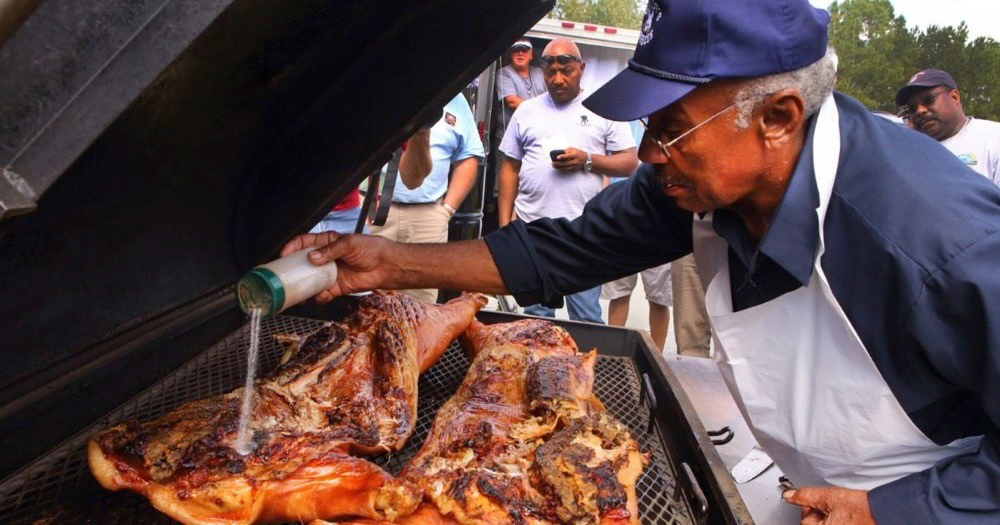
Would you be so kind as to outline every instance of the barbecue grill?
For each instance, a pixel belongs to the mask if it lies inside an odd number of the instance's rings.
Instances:
[[[168,523],[138,495],[100,490],[86,469],[84,445],[90,434],[124,418],[155,418],[181,403],[240,387],[245,371],[246,319],[236,306],[231,285],[250,267],[272,258],[291,235],[309,228],[338,200],[387,159],[398,145],[551,8],[552,1],[435,0],[431,2],[215,0],[40,0],[22,3],[16,13],[0,10],[0,200],[0,422],[0,523]],[[582,347],[599,349],[595,390],[612,414],[628,425],[651,461],[637,486],[643,523],[685,524],[753,522],[706,432],[673,375],[645,336],[629,330],[561,321]],[[456,346],[421,378],[418,429],[400,454],[375,459],[393,473],[418,449],[439,406],[456,390],[469,364]],[[351,301],[345,297],[332,306],[303,305],[265,321],[261,368],[274,367],[279,350],[268,334],[307,331],[323,319],[340,319]],[[519,319],[517,315],[481,311],[484,323]]]

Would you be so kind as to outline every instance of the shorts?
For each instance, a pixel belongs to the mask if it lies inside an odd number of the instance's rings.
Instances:
[[[664,265],[644,270],[639,274],[635,274],[613,281],[606,283],[602,286],[601,299],[610,300],[617,299],[631,294],[635,287],[638,279],[638,275],[641,275],[647,301],[661,305],[672,306],[672,291],[670,263]]]

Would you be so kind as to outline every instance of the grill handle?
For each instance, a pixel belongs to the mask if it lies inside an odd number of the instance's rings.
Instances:
[[[688,498],[690,504],[697,524],[703,524],[707,522],[708,504],[707,499],[692,469],[687,462],[681,462],[681,468],[684,473],[689,485]]]
[[[652,381],[648,373],[643,373],[641,377],[642,388],[640,394],[640,405],[648,400],[649,410],[649,416],[646,431],[648,433],[652,433],[655,423],[655,414],[657,413],[658,403],[653,386]]]
[[[710,437],[713,444],[717,446],[729,443],[734,437],[735,433],[729,426],[725,426],[720,429],[712,431],[707,431],[708,436]]]

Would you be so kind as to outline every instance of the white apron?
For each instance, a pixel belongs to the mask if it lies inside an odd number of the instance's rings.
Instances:
[[[761,304],[735,313],[732,309],[727,243],[713,231],[711,213],[693,222],[694,254],[706,292],[706,305],[711,321],[722,374],[758,442],[797,486],[828,485],[867,490],[929,467],[941,459],[978,449],[980,437],[966,438],[941,447],[932,442],[911,421],[890,390],[834,296],[819,261],[824,251],[823,225],[837,169],[840,150],[840,137],[837,107],[831,95],[818,113],[814,144],[814,168],[819,194],[819,245],[808,285]]]

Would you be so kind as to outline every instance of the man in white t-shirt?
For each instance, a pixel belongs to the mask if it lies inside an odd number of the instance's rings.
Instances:
[[[548,93],[522,102],[513,114],[499,149],[504,155],[498,180],[499,225],[504,226],[515,218],[526,221],[542,218],[576,218],[582,213],[584,205],[607,185],[607,176],[629,176],[638,165],[635,141],[627,124],[607,120],[582,107],[580,80],[585,66],[578,48],[572,41],[557,39],[550,42],[543,51],[541,59],[542,69]],[[599,300],[600,286],[566,296],[570,319],[602,323]],[[552,317],[555,310],[539,305],[525,307],[525,313]]]
[[[895,101],[898,106],[905,106],[902,115],[909,123],[911,127],[934,138],[951,151],[967,166],[990,179],[995,184],[1000,186],[1000,122],[974,118],[966,116],[962,107],[960,93],[954,80],[947,72],[936,69],[925,69],[914,74],[906,85],[897,92]]]

